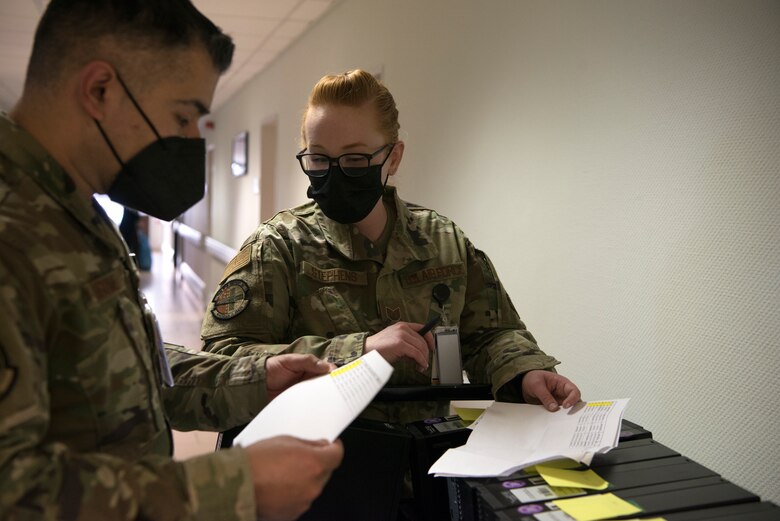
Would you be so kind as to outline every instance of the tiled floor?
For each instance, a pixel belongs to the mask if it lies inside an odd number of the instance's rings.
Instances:
[[[200,349],[199,333],[204,310],[202,305],[194,294],[175,280],[172,260],[169,255],[157,252],[153,255],[152,270],[141,274],[141,286],[157,316],[164,341],[187,346],[194,349]],[[217,433],[196,431],[190,432],[182,432],[174,431],[174,459],[182,459],[213,451],[215,447]]]

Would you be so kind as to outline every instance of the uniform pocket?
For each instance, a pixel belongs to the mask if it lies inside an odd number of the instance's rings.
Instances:
[[[332,285],[318,289],[317,294],[335,330],[335,334],[342,334],[360,332],[361,328],[349,305],[342,295]]]
[[[83,329],[78,341],[52,359],[52,423],[50,436],[56,439],[69,440],[69,445],[75,448],[92,449],[96,446],[116,446],[129,437],[138,438],[139,430],[150,429],[150,402],[149,385],[148,364],[138,352],[134,335],[127,325],[135,320],[127,298],[117,297],[103,303],[100,309],[92,309],[90,326]],[[71,378],[66,377],[68,365],[76,370]]]
[[[148,426],[150,420],[154,419],[154,428],[158,430],[164,428],[164,420],[160,413],[162,409],[158,390],[161,384],[161,379],[156,359],[157,353],[145,328],[143,314],[137,303],[125,297],[119,297],[118,302],[120,327],[112,328],[112,336],[109,340],[111,349],[112,394],[117,397],[118,404],[117,411],[122,417],[125,427],[132,425],[140,426],[144,421]]]
[[[294,326],[293,336],[312,335],[328,338],[339,335],[359,332],[363,330],[352,311],[347,301],[334,286],[325,286],[317,289],[311,294],[301,299],[298,304],[302,321]]]

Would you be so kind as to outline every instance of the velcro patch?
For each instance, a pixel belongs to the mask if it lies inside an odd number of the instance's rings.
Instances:
[[[228,264],[225,269],[220,280],[224,280],[238,270],[248,265],[251,259],[251,246],[248,246],[240,251]]]
[[[325,269],[321,269],[303,260],[302,265],[302,273],[309,277],[322,283],[340,283],[364,286],[368,285],[367,278],[366,272],[358,272],[339,268]]]
[[[420,285],[435,281],[446,280],[458,277],[464,276],[466,272],[463,264],[455,264],[451,265],[432,268],[426,268],[410,274],[406,276],[402,279],[402,287],[411,287]]]
[[[116,269],[106,274],[101,276],[87,283],[86,290],[91,300],[91,304],[96,305],[100,304],[122,292],[126,286],[124,273],[122,269]]]
[[[218,319],[225,320],[233,318],[245,310],[250,302],[249,287],[244,281],[235,279],[228,282],[221,286],[212,300],[213,306],[211,312],[214,317]]]

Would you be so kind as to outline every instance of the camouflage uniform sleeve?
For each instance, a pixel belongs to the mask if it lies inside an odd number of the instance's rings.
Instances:
[[[8,245],[0,244],[3,254],[0,260],[0,484],[0,519],[92,520],[97,519],[131,520],[140,519],[171,520],[255,520],[255,509],[250,470],[245,453],[238,448],[181,462],[159,455],[146,455],[132,460],[104,452],[75,452],[61,442],[47,439],[50,419],[50,397],[47,384],[48,362],[47,353],[55,341],[50,338],[59,318],[55,308],[56,304],[23,258],[17,258]]]
[[[534,338],[520,318],[499,279],[491,262],[484,252],[476,249],[466,238],[467,278],[466,302],[460,320],[464,366],[472,383],[491,383],[494,397],[503,401],[522,402],[522,397],[519,382],[523,374],[531,370],[539,369],[550,370],[559,363],[555,358],[547,355],[538,347]]]
[[[197,430],[222,431],[247,423],[268,403],[265,373],[266,354],[249,354],[236,357],[193,351],[181,346],[166,344],[166,352],[176,386],[163,389],[163,399],[171,427],[180,431]]]
[[[257,355],[271,356],[284,353],[296,353],[311,354],[340,366],[362,356],[367,331],[339,335],[329,338],[313,335],[293,337],[292,324],[297,312],[295,307],[296,281],[295,263],[285,240],[266,226],[259,239],[247,242],[233,261],[227,266],[221,283],[208,307],[203,323],[201,333],[205,351],[234,356]]]

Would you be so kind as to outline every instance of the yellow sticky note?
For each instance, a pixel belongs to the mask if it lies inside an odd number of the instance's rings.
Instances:
[[[642,512],[641,508],[618,497],[611,493],[605,493],[576,498],[554,500],[553,502],[557,507],[577,521],[596,521],[621,516],[634,514]]]
[[[583,466],[582,464],[574,460],[567,458],[562,458],[564,459],[551,460],[539,465],[542,465],[549,468],[568,469],[575,469]],[[539,474],[539,471],[537,470],[537,466],[530,466],[523,469],[524,472],[528,474]]]
[[[605,490],[610,484],[590,469],[582,471],[550,467],[540,464],[535,467],[540,474],[550,486],[563,487],[577,487],[598,490]]]
[[[485,410],[484,408],[472,408],[454,406],[455,413],[467,424],[476,420]]]

